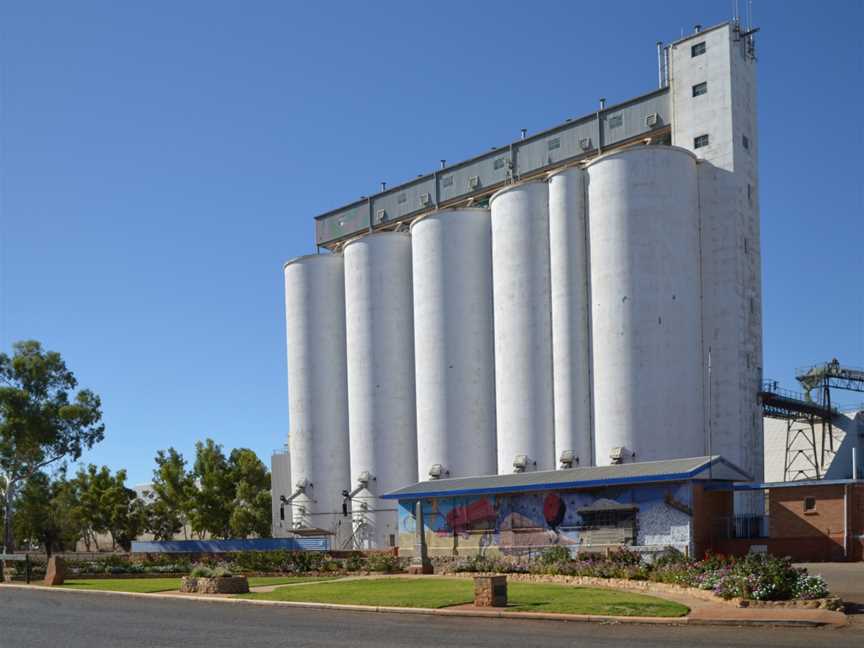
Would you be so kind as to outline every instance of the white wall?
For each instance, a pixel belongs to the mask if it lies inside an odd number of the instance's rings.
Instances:
[[[287,537],[292,526],[292,506],[282,506],[280,496],[290,497],[294,489],[291,480],[290,453],[286,450],[282,452],[274,452],[271,457],[271,495],[272,517],[272,534],[274,538]],[[284,519],[281,517],[284,510]]]
[[[700,164],[700,198],[702,221],[703,356],[706,368],[706,419],[710,427],[708,452],[722,455],[761,481],[763,474],[763,439],[761,409],[757,398],[762,370],[761,268],[758,187],[758,140],[756,122],[756,65],[732,25],[724,25],[681,39],[670,47],[670,80],[673,116],[672,143],[691,150],[704,161]],[[707,81],[707,93],[693,98],[693,85]],[[693,58],[691,46],[704,41],[706,52]],[[695,138],[707,133],[709,145],[695,149]],[[711,372],[707,374],[709,349],[711,356]],[[749,149],[744,147],[743,136],[749,139]]]
[[[830,445],[826,441],[825,464],[821,477],[827,479],[846,479],[852,477],[852,449],[856,448],[859,478],[864,476],[864,444],[861,439],[864,434],[864,410],[856,410],[837,414],[833,419],[834,453],[830,452]],[[765,417],[764,422],[765,451],[764,464],[764,478],[766,482],[786,481],[787,475],[784,474],[786,451],[787,421]],[[804,451],[807,457],[812,457],[812,448],[810,444],[810,426],[805,422],[794,421],[791,427],[791,434],[793,454],[799,449]],[[803,477],[796,474],[798,467],[807,470],[806,476],[815,477],[813,469],[805,458],[797,457],[792,464],[794,471],[788,476],[790,480]],[[816,425],[816,452],[821,458],[822,452],[822,423]],[[804,430],[806,435],[795,435],[796,430]]]

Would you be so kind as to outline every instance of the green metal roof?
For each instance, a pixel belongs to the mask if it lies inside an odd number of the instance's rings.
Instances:
[[[749,481],[753,478],[720,456],[711,456],[630,463],[606,466],[579,467],[567,469],[424,481],[383,495],[384,499],[410,500],[415,499],[472,494],[497,493],[588,488],[613,485],[688,480],[693,479],[731,481]]]

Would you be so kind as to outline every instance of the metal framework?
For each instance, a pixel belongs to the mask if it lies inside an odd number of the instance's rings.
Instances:
[[[817,389],[817,402],[829,410],[836,409],[832,407],[831,388],[857,392],[864,392],[864,369],[845,366],[841,365],[835,357],[829,362],[798,369],[796,373],[796,379],[806,391],[805,395],[806,401],[813,401],[812,391]],[[828,452],[835,453],[833,427],[829,417],[828,422],[828,435],[829,447]],[[822,456],[822,462],[825,463],[825,456],[826,450],[823,435]]]
[[[838,411],[829,404],[814,402],[806,394],[779,388],[776,381],[765,381],[759,393],[764,416],[787,421],[784,467],[784,481],[812,479],[820,479],[828,462],[826,454],[826,441],[830,448],[830,453],[834,454],[832,416]],[[817,426],[821,428],[821,454],[817,447]],[[805,427],[794,427],[800,423]]]

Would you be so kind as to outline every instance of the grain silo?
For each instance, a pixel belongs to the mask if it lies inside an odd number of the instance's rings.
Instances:
[[[496,472],[494,347],[493,340],[491,224],[489,210],[475,208],[436,212],[412,224],[413,288],[417,410],[418,470],[420,479],[492,474]]]
[[[300,256],[284,265],[290,434],[290,472],[293,485],[288,493],[279,493],[281,507],[290,506],[291,528],[322,529],[335,534],[337,543],[350,537],[350,529],[341,515],[342,492],[348,485],[349,452],[344,281],[342,254]]]
[[[548,185],[543,181],[512,185],[491,196],[494,314],[498,473],[555,468],[552,378],[552,360],[549,241]]]
[[[392,503],[378,499],[379,495],[414,482],[417,478],[417,459],[411,259],[411,239],[407,233],[381,232],[353,240],[344,247],[345,269],[345,296],[347,331],[347,360],[352,512],[354,527],[354,546],[365,548],[395,546],[397,532],[397,515]]]
[[[595,459],[597,465],[668,458],[702,456],[707,451],[704,431],[703,368],[701,333],[700,247],[696,157],[687,150],[666,146],[642,146],[608,154],[589,165],[589,233],[594,375]]]
[[[550,175],[549,182],[550,264],[555,428],[555,451],[561,467],[593,465],[593,437],[591,407],[591,354],[590,331],[589,272],[586,223],[587,207],[587,173],[580,168],[570,167]]]
[[[347,481],[360,546],[388,547],[396,517],[376,496],[413,480],[487,472],[483,459],[492,421],[497,472],[554,468],[563,455],[561,467],[719,454],[760,478],[762,448],[759,392],[762,370],[760,245],[755,33],[732,20],[685,36],[658,49],[658,87],[615,104],[605,104],[539,132],[528,133],[473,156],[390,186],[317,216],[315,246],[345,256],[351,468]],[[492,323],[485,350],[477,331],[485,327],[489,304],[481,284],[489,280],[488,257],[481,249],[491,250]],[[493,374],[495,413],[481,396]],[[489,218],[491,245],[481,244],[484,218]],[[760,512],[761,502],[742,508],[736,497],[736,511]],[[412,222],[417,246],[412,257],[408,228]],[[477,207],[488,203],[491,216],[479,217]]]

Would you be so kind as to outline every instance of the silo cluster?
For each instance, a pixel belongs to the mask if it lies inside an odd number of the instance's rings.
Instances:
[[[286,265],[291,463],[298,491],[293,501],[295,522],[337,531],[346,547],[387,547],[397,542],[397,514],[382,494],[421,480],[703,455],[706,449],[703,380],[700,220],[695,156],[682,149],[666,146],[640,146],[605,155],[584,166],[564,168],[547,177],[510,185],[491,196],[488,208],[444,209],[422,216],[405,232],[377,232],[348,241],[340,253],[306,257]],[[349,518],[342,517],[343,501],[351,509]]]

